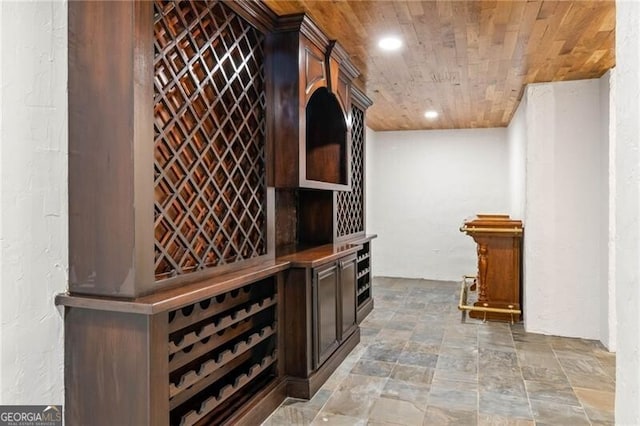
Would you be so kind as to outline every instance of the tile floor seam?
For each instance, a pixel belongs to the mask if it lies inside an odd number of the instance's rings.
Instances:
[[[550,346],[556,360],[560,366],[560,368],[567,379],[567,380],[570,385],[572,391],[575,395],[575,388],[571,380],[559,358],[555,348],[551,344]],[[576,399],[580,405],[580,407],[583,411],[590,425],[593,425],[593,422],[587,412],[580,398],[576,394]]]

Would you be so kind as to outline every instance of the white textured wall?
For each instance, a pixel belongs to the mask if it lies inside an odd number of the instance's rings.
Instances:
[[[508,137],[509,167],[509,213],[512,218],[520,219],[524,221],[526,185],[526,148],[527,144],[526,111],[526,93],[511,120],[507,129]]]
[[[459,280],[463,274],[474,273],[476,269],[476,249],[473,240],[458,231],[464,219],[477,213],[503,213],[508,211],[508,162],[507,129],[492,129],[376,132],[372,140],[373,152],[368,166],[371,172],[367,193],[369,200],[369,231],[379,235],[372,248],[375,258],[375,276],[396,276],[442,280]]]
[[[66,290],[67,274],[67,77],[67,8],[64,2],[28,2],[0,1],[0,315],[0,404],[63,404],[63,322],[61,314],[54,305],[54,295]]]
[[[611,351],[616,351],[616,342],[615,277],[615,202],[614,193],[610,189],[615,187],[615,158],[614,154],[615,146],[615,129],[614,94],[612,90],[615,86],[614,71],[610,70],[599,79],[601,125],[600,129],[601,149],[600,157],[601,161],[600,180],[601,189],[605,201],[600,205],[601,211],[601,222],[599,226],[601,244],[600,249],[601,269],[600,280],[601,284],[600,305],[600,341]]]
[[[616,53],[615,92],[615,223],[616,230],[615,249],[616,304],[618,324],[617,331],[616,424],[625,425],[640,425],[640,196],[640,78],[640,3],[629,1],[617,1],[616,6]]]
[[[366,143],[365,148],[365,225],[367,233],[372,233],[372,217],[371,213],[372,209],[371,197],[369,197],[370,186],[374,174],[373,169],[374,165],[373,161],[374,155],[376,132],[366,126],[365,143]],[[374,246],[377,242],[375,240],[373,244]],[[377,270],[373,272],[377,275]]]
[[[602,282],[602,244],[607,244],[602,231],[602,208],[607,202],[600,180],[602,176],[602,147],[600,123],[600,81],[594,80],[534,84],[527,87],[526,121],[527,127],[526,192],[526,226],[524,242],[525,261],[524,282],[526,299],[525,312],[525,325],[528,331],[549,334],[600,339],[600,301]]]

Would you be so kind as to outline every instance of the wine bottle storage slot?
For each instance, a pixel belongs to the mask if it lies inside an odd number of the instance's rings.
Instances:
[[[370,246],[368,242],[363,244],[363,248],[357,253],[357,305],[358,309],[365,305],[371,298],[371,280],[370,273],[371,275],[370,262]]]
[[[177,384],[170,383],[170,398],[173,398],[196,383],[201,381],[205,382],[208,376],[220,369],[236,357],[241,355],[248,351],[271,336],[275,334],[275,325],[271,327],[266,327],[258,332],[254,333],[245,341],[241,341],[237,343],[231,348],[227,349],[215,357],[201,364],[198,370],[191,370],[181,376]]]
[[[255,314],[276,304],[276,297],[275,295],[250,305],[243,309],[242,308],[205,325],[197,331],[193,331],[187,334],[177,338],[171,337],[169,343],[169,353],[172,354],[182,350],[239,322]]]
[[[364,270],[358,272],[357,277],[359,279],[365,276],[369,273],[369,268],[365,268]]]
[[[233,375],[233,380],[227,381],[222,385],[214,384],[212,389],[208,388],[201,392],[192,400],[187,403],[191,408],[182,414],[178,423],[182,426],[188,426],[195,425],[212,411],[218,407],[224,402],[229,399],[245,386],[255,379],[257,379],[263,372],[267,373],[277,360],[277,355],[275,351],[273,353],[266,356],[254,363],[247,363],[240,367],[237,375]]]
[[[243,387],[253,394],[259,391],[276,376],[277,354],[277,299],[276,278],[272,276],[251,284],[197,302],[170,312],[168,325],[169,333],[167,345],[169,368],[168,391],[171,425],[218,424],[233,414],[235,407],[249,396],[244,392],[237,392]]]
[[[360,287],[360,285],[357,291],[357,295],[360,296],[364,293],[368,291],[370,288],[370,283],[367,282],[367,283]]]
[[[245,303],[249,300],[251,295],[249,290],[250,286],[245,286],[244,288],[231,291],[211,298],[175,311],[170,313],[169,332],[172,333],[209,317],[216,312],[222,312],[240,304]]]

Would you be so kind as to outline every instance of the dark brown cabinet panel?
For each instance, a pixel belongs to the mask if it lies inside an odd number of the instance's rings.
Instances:
[[[341,246],[327,245],[297,252],[279,259],[291,262],[292,267],[285,275],[285,296],[287,331],[285,338],[285,370],[289,378],[288,394],[293,397],[310,398],[322,385],[340,363],[358,343],[360,335],[356,322],[355,288],[356,282],[356,252],[361,246],[348,244]]]
[[[315,366],[321,365],[333,352],[337,347],[339,343],[338,326],[338,302],[339,294],[338,267],[335,263],[326,267],[314,271],[314,286],[316,321],[316,331],[315,329],[317,349],[315,352]]]
[[[341,336],[347,336],[356,324],[356,257],[351,255],[350,257],[339,262],[339,277],[341,297],[341,317],[342,323]]]

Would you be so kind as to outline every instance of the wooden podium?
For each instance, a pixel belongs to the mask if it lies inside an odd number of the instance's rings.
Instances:
[[[478,267],[475,285],[477,292],[477,300],[470,306],[466,304],[466,288],[464,292],[464,305],[462,294],[459,309],[469,310],[469,316],[473,318],[513,321],[519,321],[522,313],[521,304],[521,252],[523,232],[522,221],[510,219],[509,215],[489,215],[479,214],[474,217],[465,221],[460,230],[471,236],[477,244]]]

